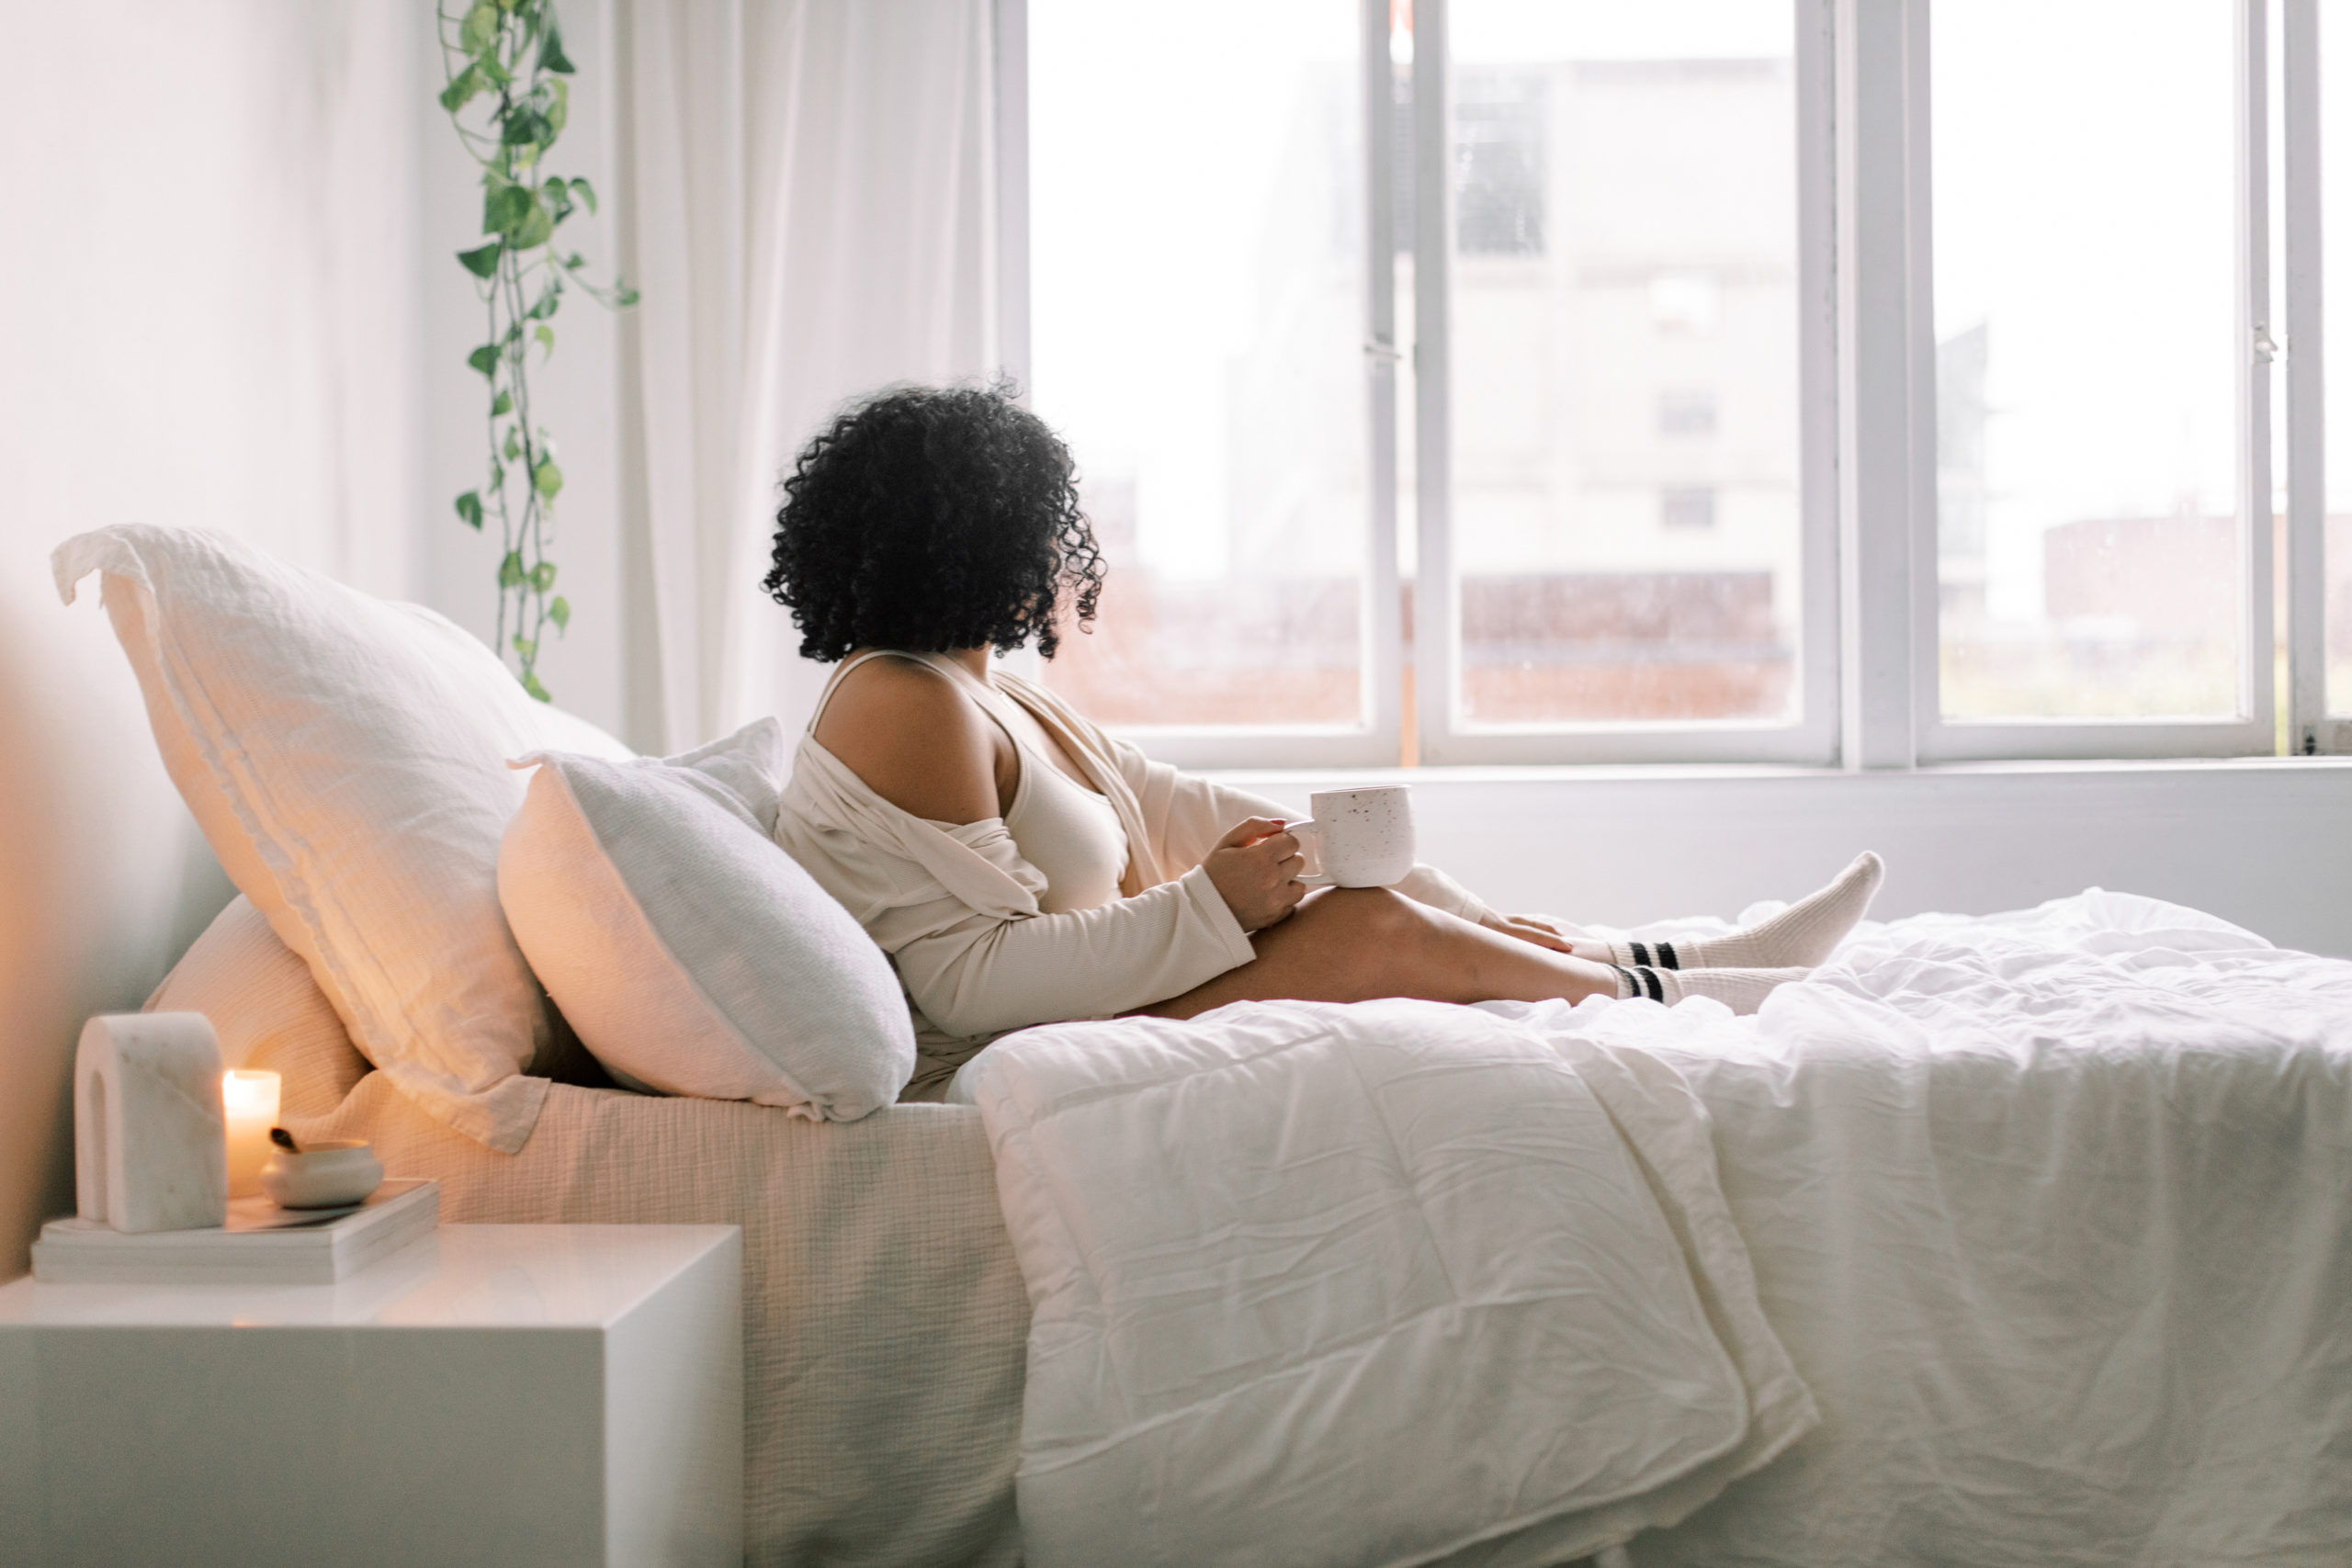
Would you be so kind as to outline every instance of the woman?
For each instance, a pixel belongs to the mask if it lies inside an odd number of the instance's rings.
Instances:
[[[938,1099],[956,1067],[997,1033],[1030,1024],[1134,1011],[1182,1018],[1245,999],[1357,1000],[1398,996],[1451,1001],[1708,995],[1751,1012],[1771,988],[1821,961],[1864,911],[1883,872],[1868,853],[1826,888],[1761,926],[1698,942],[1644,944],[1594,940],[1535,916],[1500,916],[1430,866],[1390,889],[1303,888],[1299,848],[1276,804],[1180,773],[1109,737],[1046,689],[990,669],[989,657],[1034,642],[1051,660],[1065,623],[1091,621],[1104,572],[1064,446],[1044,423],[996,389],[892,389],[850,409],[806,447],[786,484],[766,589],[792,612],[805,657],[839,664],[801,744],[778,822],[777,839],[892,956],[916,1013],[920,1064],[904,1099]]]

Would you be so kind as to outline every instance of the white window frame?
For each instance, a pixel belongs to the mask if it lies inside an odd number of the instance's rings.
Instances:
[[[1796,720],[1472,725],[1460,713],[1461,653],[1452,537],[1450,292],[1453,227],[1450,65],[1446,0],[1415,0],[1416,312],[1418,582],[1415,595],[1418,742],[1423,764],[1740,762],[1825,765],[1836,761],[1839,739],[1838,583],[1836,223],[1831,79],[1831,0],[1796,0],[1794,27],[1798,244],[1801,581]]]
[[[1908,412],[1899,459],[1892,429],[1870,433],[1870,446],[1852,448],[1857,466],[1908,464],[1907,615],[1865,592],[1857,615],[1865,663],[1909,666],[1912,748],[1905,754],[1889,691],[1875,710],[1865,701],[1855,745],[1865,767],[2012,760],[2132,760],[2271,755],[2277,748],[2272,561],[2271,362],[2276,355],[2269,289],[2268,0],[2237,0],[2236,236],[2240,682],[2239,719],[1952,719],[1941,712],[1937,527],[1929,0],[1883,6],[1848,1],[1840,22],[1854,32],[1860,222],[1883,231],[1902,226],[1907,348],[1900,366],[1874,365],[1875,386],[1856,389],[1864,407],[1883,394]],[[2323,680],[2319,542],[2324,524],[2318,447],[2319,355],[2312,352],[2290,369],[2290,389],[2301,385],[2308,429],[2290,428],[2290,735],[2303,735]],[[2290,278],[2302,246],[2301,294],[2317,349],[2316,64],[2308,17],[2300,51],[2294,47],[2292,13],[2313,0],[2285,0],[2290,14],[2286,112],[2290,185],[2308,198],[2299,225],[2294,188],[2288,193]],[[1865,568],[1894,577],[1893,541],[1856,534]],[[1859,258],[1857,284],[1866,296],[1888,285],[1867,256]],[[1901,157],[1899,191],[1889,165]]]
[[[2352,753],[2352,717],[2330,716],[2326,692],[2324,544],[2327,501],[2321,128],[2320,36],[2317,0],[2283,0],[2281,22],[2281,147],[2288,470],[2288,558],[2290,750],[2302,755]]]
[[[1364,355],[1371,465],[1365,590],[1365,726],[1128,729],[1155,754],[1183,766],[1310,769],[1394,765],[1402,734],[1401,594],[1396,564],[1396,353],[1415,355],[1419,582],[1445,589],[1416,593],[1416,739],[1422,765],[1736,762],[1873,770],[2018,760],[2138,760],[2269,755],[2274,750],[2269,356],[2285,355],[2290,738],[2299,752],[2352,753],[2352,717],[2329,717],[2324,685],[2324,415],[2317,0],[2237,0],[2240,517],[2241,591],[2243,719],[1949,720],[1940,712],[1928,0],[1798,0],[1796,15],[1803,562],[1800,717],[1793,724],[1689,723],[1469,727],[1455,698],[1460,660],[1452,560],[1447,333],[1452,180],[1416,179],[1416,344],[1396,344],[1391,159],[1387,0],[1362,0],[1368,279]],[[1025,0],[996,0],[999,316],[1003,364],[1025,386],[1029,378]],[[1417,0],[1413,149],[1419,172],[1450,168],[1447,0]],[[2282,48],[2283,334],[2271,332],[2268,21],[2276,4]]]
[[[1117,728],[1159,759],[1191,768],[1305,767],[1357,769],[1396,765],[1402,739],[1401,592],[1396,549],[1397,456],[1393,231],[1386,0],[1361,0],[1360,21],[1365,145],[1367,276],[1363,354],[1369,461],[1365,554],[1361,579],[1363,724],[1346,725],[1221,726],[1122,726]],[[993,0],[998,186],[996,207],[1000,359],[1027,397],[1031,378],[1028,233],[1027,25],[1025,0]]]

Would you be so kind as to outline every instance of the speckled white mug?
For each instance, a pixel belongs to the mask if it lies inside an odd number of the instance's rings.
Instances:
[[[1307,886],[1375,887],[1391,886],[1409,874],[1416,863],[1409,786],[1381,785],[1316,792],[1310,797],[1313,819],[1287,824],[1288,831],[1312,843],[1317,871],[1296,879]]]

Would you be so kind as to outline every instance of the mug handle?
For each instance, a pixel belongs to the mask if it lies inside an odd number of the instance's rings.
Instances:
[[[1322,824],[1310,818],[1297,821],[1285,821],[1283,830],[1302,839],[1313,834],[1315,840],[1315,858],[1319,865],[1323,860]],[[1304,886],[1311,888],[1336,885],[1336,879],[1325,872],[1300,874],[1294,879]]]

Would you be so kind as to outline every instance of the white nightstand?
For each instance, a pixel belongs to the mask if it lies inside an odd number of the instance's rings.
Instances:
[[[12,1283],[0,1289],[0,1565],[442,1565],[739,1564],[741,1557],[742,1392],[740,1232],[731,1226],[445,1225],[427,1239],[334,1285],[252,1287]]]

